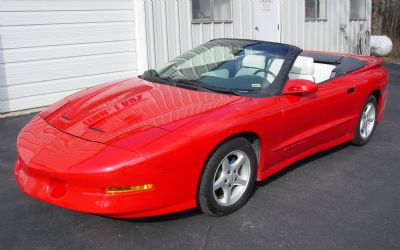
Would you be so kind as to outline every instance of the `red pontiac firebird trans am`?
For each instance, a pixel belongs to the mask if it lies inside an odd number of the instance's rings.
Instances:
[[[302,158],[349,141],[361,146],[369,141],[383,115],[387,99],[387,72],[381,65],[383,61],[372,57],[305,51],[291,45],[251,40],[229,39],[215,39],[195,48],[173,59],[162,68],[149,70],[139,77],[97,86],[66,97],[36,115],[21,132],[17,140],[18,157],[15,168],[16,181],[24,193],[51,204],[78,211],[122,218],[151,216],[175,212],[197,207],[206,213],[219,216],[231,213],[243,206],[249,198],[256,181],[261,181]]]

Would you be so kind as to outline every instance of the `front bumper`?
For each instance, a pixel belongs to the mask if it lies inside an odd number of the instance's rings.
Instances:
[[[61,132],[52,127],[40,117],[36,117],[24,128],[18,139],[17,146],[19,154],[15,166],[15,178],[22,191],[28,195],[51,204],[65,208],[83,212],[106,215],[112,217],[142,217],[169,213],[196,207],[195,195],[188,199],[188,193],[182,192],[177,180],[182,177],[173,172],[166,172],[150,165],[145,158],[129,151],[102,144],[87,141]],[[129,193],[111,194],[105,194],[106,187],[112,187],[147,184],[154,184],[154,189]]]
[[[142,191],[126,194],[116,194],[110,195],[104,194],[104,188],[100,187],[92,187],[73,184],[46,176],[31,170],[18,158],[15,167],[15,178],[21,190],[28,195],[48,203],[64,208],[82,212],[98,214],[119,218],[133,218],[151,216],[175,212],[195,207],[196,205],[194,200],[175,204],[168,202],[163,203],[162,197],[165,196],[164,192],[158,192],[156,183],[154,189],[147,191]]]

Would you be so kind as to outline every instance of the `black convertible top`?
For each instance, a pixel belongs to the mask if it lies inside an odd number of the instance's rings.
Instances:
[[[303,52],[302,51],[301,56],[311,57],[313,58],[315,63],[318,63],[331,64],[337,67],[332,72],[336,75],[333,77],[337,77],[354,71],[362,68],[365,67],[365,63],[362,61],[354,57],[330,54],[314,52]]]

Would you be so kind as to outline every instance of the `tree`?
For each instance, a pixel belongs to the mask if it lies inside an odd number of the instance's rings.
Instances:
[[[386,35],[392,39],[394,46],[393,54],[400,55],[400,49],[399,51],[400,43],[400,20],[399,16],[400,12],[400,0],[372,0],[372,35]]]

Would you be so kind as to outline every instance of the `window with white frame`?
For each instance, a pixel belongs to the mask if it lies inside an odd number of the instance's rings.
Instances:
[[[307,21],[314,20],[326,20],[327,18],[327,5],[326,0],[305,0],[305,16]]]
[[[231,21],[232,17],[231,16],[231,0],[192,0],[192,18],[194,22],[202,22],[223,21]]]
[[[366,18],[366,0],[350,0],[350,20],[365,20]]]

